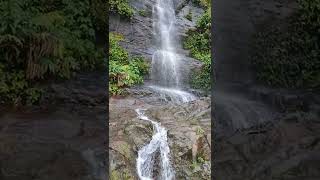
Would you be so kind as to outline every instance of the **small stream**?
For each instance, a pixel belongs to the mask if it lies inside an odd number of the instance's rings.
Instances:
[[[153,126],[154,132],[150,143],[141,148],[138,152],[137,165],[137,171],[138,175],[141,180],[152,180],[155,165],[156,157],[155,157],[158,151],[160,155],[161,179],[166,180],[170,180],[174,179],[174,171],[170,163],[170,149],[167,140],[167,130],[158,123],[149,119],[144,113],[145,110],[140,109],[136,109],[137,114],[139,119],[151,122]]]

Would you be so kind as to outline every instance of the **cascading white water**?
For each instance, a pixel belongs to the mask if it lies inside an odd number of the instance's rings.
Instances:
[[[157,43],[156,45],[158,48],[153,55],[151,73],[151,77],[154,82],[161,86],[170,87],[178,87],[180,84],[180,72],[179,74],[180,59],[175,50],[175,42],[174,38],[176,37],[175,22],[176,21],[175,17],[175,13],[172,0],[157,0],[156,4],[153,8],[153,18],[154,36]]]
[[[165,99],[167,101],[171,101],[175,103],[185,103],[196,99],[196,97],[190,93],[180,90],[181,82],[180,71],[181,58],[176,52],[175,43],[175,39],[177,35],[175,28],[175,12],[173,4],[173,0],[157,0],[155,5],[153,8],[153,18],[154,36],[157,43],[156,45],[158,48],[153,55],[152,61],[151,76],[154,85],[148,87],[159,94],[161,98]],[[150,142],[138,151],[137,166],[137,171],[138,175],[141,180],[150,180],[154,179],[154,171],[156,160],[156,155],[160,153],[160,180],[174,180],[174,171],[171,166],[170,161],[170,149],[167,140],[167,130],[158,123],[149,119],[148,117],[144,115],[144,110],[138,109],[136,110],[139,119],[148,121],[152,123],[154,131],[154,133]]]
[[[156,45],[158,48],[153,55],[152,62],[151,75],[154,85],[149,87],[154,91],[159,94],[165,100],[169,100],[176,103],[182,103],[194,100],[195,96],[187,92],[185,92],[180,89],[181,83],[181,79],[179,70],[181,69],[181,60],[180,56],[176,52],[176,41],[177,33],[175,27],[176,18],[175,17],[175,12],[173,4],[173,0],[157,0],[155,5],[153,8],[153,19],[154,37],[157,43]]]
[[[163,99],[166,101],[171,101],[177,103],[183,103],[195,100],[196,98],[193,94],[177,89],[168,88],[156,86],[147,86],[150,88],[154,91],[158,93],[159,93],[161,99]]]
[[[144,110],[140,109],[136,109],[137,114],[139,119],[148,121],[152,123],[154,131],[154,133],[150,142],[150,143],[141,148],[138,152],[137,165],[137,169],[138,175],[141,180],[153,180],[153,173],[155,161],[155,156],[158,151],[160,153],[161,175],[161,180],[170,180],[174,179],[174,172],[171,166],[170,161],[170,150],[167,141],[167,130],[158,123],[149,119],[144,113]]]

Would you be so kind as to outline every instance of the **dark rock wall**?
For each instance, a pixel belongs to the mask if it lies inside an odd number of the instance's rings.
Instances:
[[[109,32],[114,32],[122,34],[125,38],[126,41],[120,44],[129,51],[131,55],[141,55],[150,60],[153,52],[152,49],[152,11],[152,7],[155,1],[146,1],[140,0],[132,1],[134,0],[129,1],[130,5],[135,9],[136,13],[131,20],[123,18],[116,14],[109,14]],[[146,16],[142,16],[138,15],[138,10],[145,11]]]
[[[250,56],[254,50],[251,46],[255,34],[268,28],[272,25],[285,25],[286,23],[285,18],[291,15],[295,10],[297,5],[295,0],[243,0],[239,1],[231,0],[213,0],[213,29],[214,33],[213,48],[217,86],[229,83],[239,83],[241,84],[254,83],[254,75],[250,67]]]
[[[277,179],[320,179],[319,152],[319,97],[307,93],[295,92],[291,94],[286,90],[257,88],[253,71],[250,67],[250,56],[255,50],[251,45],[255,34],[269,29],[273,26],[280,26],[285,29],[287,23],[286,18],[296,11],[297,5],[296,0],[213,0],[213,22],[214,38],[213,55],[215,64],[216,82],[213,99],[214,109],[212,119],[215,125],[213,143],[213,179],[233,180],[238,179],[264,180]],[[281,111],[274,119],[258,126],[237,131],[227,130],[230,134],[224,133],[220,124],[225,123],[228,128],[228,121],[240,122],[242,116],[253,121],[256,118],[270,118],[257,110],[256,117],[250,115],[249,111],[255,111],[258,107],[255,103],[264,101]],[[225,92],[225,86],[237,93],[237,98],[242,94],[247,99],[255,99],[254,104],[246,107],[246,100],[235,101],[230,92],[226,92],[226,96],[218,93]],[[233,112],[229,109],[234,107],[237,111]],[[236,115],[230,118],[225,115]],[[244,111],[239,115],[234,113]],[[241,86],[233,86],[235,84]]]

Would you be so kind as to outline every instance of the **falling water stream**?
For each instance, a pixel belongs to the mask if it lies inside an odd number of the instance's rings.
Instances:
[[[166,100],[170,100],[178,103],[190,101],[195,99],[195,96],[191,94],[180,89],[182,84],[181,71],[180,73],[182,63],[180,55],[176,53],[177,42],[176,40],[177,34],[175,26],[176,21],[173,0],[157,0],[155,5],[153,7],[153,19],[154,39],[156,40],[156,44],[157,49],[154,53],[152,58],[151,77],[154,85],[150,86],[151,90],[157,93]]]
[[[156,41],[156,45],[157,49],[153,55],[152,61],[151,78],[154,82],[161,86],[172,87],[178,87],[180,83],[180,75],[179,70],[180,62],[179,55],[176,54],[175,47],[175,42],[174,38],[176,37],[176,32],[174,24],[176,20],[175,17],[175,13],[172,0],[157,0],[156,4],[153,8],[153,20],[154,38]]]
[[[181,90],[181,79],[179,70],[180,70],[181,61],[180,57],[176,52],[176,40],[177,34],[175,28],[175,12],[173,4],[173,0],[157,0],[155,5],[153,7],[153,20],[154,38],[156,41],[157,50],[153,53],[151,72],[151,78],[154,85],[148,86],[151,90],[160,95],[160,98],[176,103],[184,103],[197,99],[193,94]],[[174,180],[174,171],[170,162],[170,149],[167,140],[167,130],[158,123],[149,119],[144,113],[145,110],[140,109],[136,109],[139,119],[151,122],[153,126],[154,133],[150,142],[138,151],[137,166],[137,171],[138,175],[141,180],[150,180],[154,179],[154,172],[156,160],[156,155],[160,154],[159,162],[160,164],[160,180]]]
[[[154,132],[154,133],[151,140],[149,144],[145,145],[143,148],[138,151],[137,165],[137,169],[138,175],[141,180],[152,180],[154,168],[155,158],[155,156],[159,150],[160,154],[161,174],[161,179],[166,180],[172,180],[174,177],[174,172],[170,163],[170,154],[169,156],[170,151],[167,140],[167,130],[158,123],[149,119],[144,113],[144,110],[140,109],[136,109],[137,114],[139,119],[151,122],[153,126]]]

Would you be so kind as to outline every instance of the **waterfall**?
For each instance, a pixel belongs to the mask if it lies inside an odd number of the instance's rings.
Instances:
[[[151,72],[152,85],[147,87],[160,95],[158,96],[166,101],[170,101],[178,104],[187,102],[197,99],[193,94],[181,90],[181,79],[179,70],[180,70],[181,61],[180,57],[176,52],[176,40],[177,34],[175,28],[175,12],[173,4],[173,0],[157,0],[155,5],[153,7],[153,18],[154,38],[156,41],[157,50],[153,53]],[[150,142],[144,146],[138,151],[137,166],[136,166],[138,175],[141,180],[150,180],[154,179],[154,175],[155,163],[158,163],[156,155],[160,154],[159,162],[160,168],[160,180],[174,180],[174,171],[170,163],[170,149],[167,140],[167,130],[157,122],[151,120],[144,114],[144,110],[136,109],[139,119],[147,121],[153,124],[154,133]]]
[[[152,80],[156,82],[158,85],[172,87],[178,87],[180,82],[180,76],[179,78],[180,73],[178,72],[179,68],[180,60],[178,56],[175,51],[174,45],[176,34],[175,27],[174,25],[176,20],[175,17],[175,13],[172,0],[158,0],[153,8],[153,20],[154,38],[156,42],[157,49],[153,55],[152,61],[151,76]]]
[[[138,152],[137,165],[137,169],[138,175],[141,180],[152,180],[155,161],[155,156],[158,151],[160,153],[161,175],[161,179],[164,180],[170,180],[174,179],[174,172],[170,164],[170,160],[169,155],[170,151],[167,140],[167,130],[158,123],[149,119],[144,113],[144,110],[138,109],[136,109],[137,114],[139,119],[151,122],[153,126],[154,132],[154,133],[150,142],[150,143],[141,148]]]
[[[156,40],[156,44],[157,49],[154,53],[152,58],[151,77],[154,85],[150,86],[151,90],[152,90],[159,94],[163,99],[178,103],[191,101],[195,99],[195,96],[187,92],[180,90],[181,84],[181,73],[179,72],[181,64],[181,57],[176,52],[176,41],[177,33],[175,27],[176,20],[175,16],[175,12],[172,0],[157,0],[156,4],[153,7],[153,19],[154,39]]]

